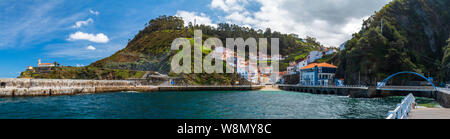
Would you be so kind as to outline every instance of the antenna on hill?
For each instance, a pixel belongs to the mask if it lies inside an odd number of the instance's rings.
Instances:
[[[383,19],[381,17],[381,25],[380,23],[381,35],[383,32]]]
[[[194,19],[194,28],[196,25],[196,19]]]

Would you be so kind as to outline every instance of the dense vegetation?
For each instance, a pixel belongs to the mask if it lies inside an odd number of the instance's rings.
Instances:
[[[54,67],[49,70],[43,70],[46,72],[38,72],[31,70],[29,70],[22,72],[19,78],[27,78],[50,79],[87,79],[108,80],[115,80],[128,79],[132,78],[134,79],[138,79],[142,77],[146,74],[146,71],[133,71],[129,70],[109,69],[101,69],[93,67],[66,67],[62,66],[64,67]]]
[[[413,71],[430,77],[434,77],[435,81],[445,82],[450,80],[449,67],[449,47],[446,41],[449,37],[450,31],[450,1],[444,0],[394,0],[387,5],[381,10],[364,22],[360,33],[353,34],[353,38],[347,42],[345,50],[340,52],[333,60],[339,65],[337,76],[345,79],[347,84],[357,84],[360,75],[363,84],[374,84],[379,81],[394,73],[402,71]]]

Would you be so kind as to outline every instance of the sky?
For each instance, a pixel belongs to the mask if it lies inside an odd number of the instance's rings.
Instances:
[[[55,61],[66,66],[84,66],[101,59],[109,56],[115,52],[126,47],[128,40],[133,38],[139,31],[143,29],[148,21],[161,15],[173,15],[182,17],[186,23],[196,20],[197,24],[204,24],[215,26],[219,23],[230,23],[260,29],[270,28],[274,31],[297,34],[301,37],[312,36],[324,45],[336,47],[351,38],[352,34],[359,31],[362,21],[387,4],[391,0],[125,0],[0,0],[0,78],[15,78],[28,66],[36,66],[38,58],[47,64]]]

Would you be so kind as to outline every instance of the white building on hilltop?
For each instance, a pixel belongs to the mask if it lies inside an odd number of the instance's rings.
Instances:
[[[51,63],[41,63],[41,59],[38,59],[38,67],[55,67],[55,65]]]

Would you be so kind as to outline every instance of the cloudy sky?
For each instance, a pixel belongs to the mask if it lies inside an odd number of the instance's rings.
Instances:
[[[52,62],[57,61],[63,65],[82,66],[108,56],[125,47],[129,39],[133,38],[136,33],[143,28],[148,21],[161,15],[175,15],[183,17],[188,22],[193,22],[194,18],[198,23],[212,25],[225,22],[251,27],[257,29],[263,29],[268,28],[285,33],[295,33],[301,37],[310,36],[315,37],[322,43],[328,46],[338,46],[350,38],[351,34],[358,31],[363,20],[387,4],[391,0],[126,0],[0,0],[0,58],[2,63],[0,67],[0,78],[14,78],[29,65],[35,66],[39,57],[45,62]]]

